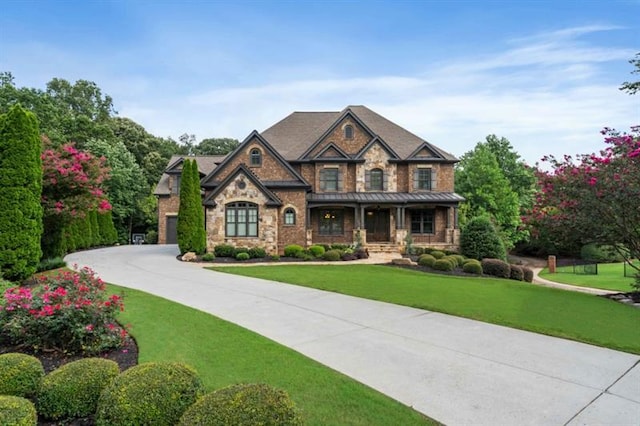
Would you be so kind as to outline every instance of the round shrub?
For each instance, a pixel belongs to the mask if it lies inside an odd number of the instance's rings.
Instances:
[[[302,425],[303,421],[294,404],[286,392],[264,384],[240,384],[227,387],[208,394],[199,400],[186,411],[180,420],[179,426],[204,425],[223,425],[246,426],[260,425],[267,426],[287,426]]]
[[[213,261],[215,258],[216,257],[214,253],[210,252],[206,252],[202,257],[202,260],[205,261]]]
[[[464,264],[462,268],[464,272],[468,273],[473,274],[481,275],[483,271],[482,266],[479,262],[475,261],[477,262],[468,262]]]
[[[499,259],[483,259],[481,263],[483,272],[484,274],[498,277],[503,278],[510,278],[510,268],[509,264]]]
[[[466,260],[465,256],[458,254],[452,254],[448,257],[456,259],[458,266],[461,267],[467,259]]]
[[[45,373],[40,360],[32,356],[20,353],[7,353],[0,356],[0,395],[10,395],[30,398],[36,395],[40,387],[42,379]]]
[[[468,263],[474,263],[480,265],[481,265],[480,261],[476,259],[470,258],[468,258],[464,260],[462,264],[463,266]]]
[[[120,372],[118,365],[115,361],[99,358],[85,358],[64,365],[45,376],[40,389],[37,400],[37,410],[39,414],[46,418],[54,420],[88,416],[96,413],[98,400],[101,392]]]
[[[234,248],[233,256],[231,257],[236,257],[237,259],[237,255],[241,253],[245,253],[249,254],[249,248],[245,247],[238,247]]]
[[[338,250],[333,249],[326,251],[323,255],[323,259],[327,261],[337,261],[341,259],[341,252]]]
[[[443,271],[451,271],[454,269],[454,265],[452,264],[450,260],[442,258],[443,259],[438,259],[434,262],[433,267],[433,269]]]
[[[294,244],[290,245],[285,246],[284,251],[284,256],[287,257],[298,257],[300,253],[304,252],[304,250],[302,246]]]
[[[321,257],[325,252],[326,251],[324,247],[320,245],[313,245],[308,248],[309,253],[315,257]]]
[[[523,281],[524,277],[523,272],[523,270],[521,266],[512,264],[511,266],[510,264],[510,277],[512,280]]]
[[[461,232],[460,239],[460,246],[462,254],[470,258],[480,259],[489,258],[506,259],[506,251],[503,243],[497,231],[487,216],[480,216],[471,219]]]
[[[266,257],[267,254],[265,249],[261,247],[253,247],[248,250],[248,251],[250,258],[262,258]]]
[[[240,252],[236,254],[235,258],[240,261],[245,261],[249,259],[250,259],[250,254],[246,252]]]
[[[214,248],[214,253],[216,257],[234,257],[235,253],[235,249],[236,248],[231,245],[225,244],[219,244],[221,245],[216,245]]]
[[[25,426],[35,426],[37,423],[37,413],[34,404],[30,401],[21,397],[10,395],[0,395],[0,425]]]
[[[177,424],[184,411],[194,403],[203,393],[203,386],[195,371],[186,365],[178,363],[143,363],[129,369],[118,376],[104,389],[99,399],[95,425],[101,426],[138,425],[171,426]]]
[[[369,258],[369,254],[367,249],[365,248],[358,248],[354,253],[358,259],[365,259]]]
[[[443,258],[445,255],[446,254],[442,251],[438,250],[432,250],[429,254],[435,258],[437,260]]]
[[[420,266],[424,266],[433,267],[434,264],[436,260],[436,258],[429,254],[422,254],[418,259],[418,263]]]
[[[530,283],[533,282],[534,274],[533,270],[527,267],[522,267],[523,273],[523,280]]]
[[[449,260],[452,264],[454,268],[454,269],[462,265],[459,262],[458,258],[452,255],[446,255],[446,256],[441,259],[444,259]]]

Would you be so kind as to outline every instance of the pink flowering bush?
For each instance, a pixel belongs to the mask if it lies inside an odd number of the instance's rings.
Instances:
[[[589,154],[579,155],[576,160],[566,155],[562,161],[549,156],[543,159],[553,168],[550,172],[539,171],[537,175],[540,190],[537,195],[533,211],[526,219],[532,229],[532,236],[544,234],[566,246],[580,247],[585,244],[594,243],[612,246],[627,261],[640,257],[640,126],[634,126],[629,133],[622,133],[607,127],[601,132],[604,136],[607,147],[597,154]],[[628,264],[637,271],[635,288],[640,291],[640,270],[633,264]]]
[[[88,267],[76,272],[60,272],[56,275],[40,277],[36,285],[31,287],[13,287],[6,290],[0,304],[0,334],[10,345],[18,345],[35,351],[56,350],[68,353],[96,354],[123,346],[127,331],[116,322],[116,314],[124,308],[122,298],[117,295],[107,296],[105,283]]]

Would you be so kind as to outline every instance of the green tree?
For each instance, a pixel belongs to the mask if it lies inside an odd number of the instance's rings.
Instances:
[[[149,190],[142,170],[136,162],[135,158],[121,141],[117,140],[110,142],[102,140],[90,139],[86,145],[86,149],[96,157],[104,157],[106,165],[110,168],[109,176],[103,185],[111,203],[114,223],[119,235],[130,236],[134,217],[137,212],[139,202],[148,194]],[[123,239],[129,241],[128,237]]]
[[[517,242],[527,235],[520,229],[521,223],[518,195],[513,191],[509,182],[502,171],[494,154],[485,144],[480,143],[470,152],[465,154],[457,165],[455,172],[455,190],[466,199],[464,206],[460,211],[465,215],[463,223],[474,217],[488,214],[498,227],[506,247],[511,248]]]
[[[640,81],[636,81],[634,82],[624,82],[620,88],[620,90],[626,91],[631,95],[633,95],[640,91]],[[640,52],[636,53],[636,54],[634,59],[629,60],[629,63],[635,67],[635,70],[631,71],[631,74],[640,74]]]
[[[204,139],[194,148],[195,155],[225,155],[231,152],[239,145],[239,141],[235,139],[227,138],[210,138]]]
[[[180,190],[180,203],[177,224],[177,235],[178,243],[181,254],[190,251],[200,254],[206,252],[206,233],[204,227],[204,213],[200,191],[199,176],[196,162],[188,159],[183,162],[182,167]]]
[[[40,240],[43,228],[42,221],[43,210],[40,202],[42,191],[42,177],[41,146],[36,116],[18,105],[9,108],[8,113],[0,116],[0,270],[3,276],[11,280],[18,280],[26,278],[35,272],[41,256]]]
[[[460,237],[460,246],[462,254],[470,258],[481,260],[485,258],[494,258],[506,260],[506,251],[503,243],[499,235],[488,216],[477,216],[470,220],[462,230]]]
[[[101,237],[101,245],[111,245],[116,243],[118,239],[118,235],[112,220],[112,214],[110,210],[103,212],[98,212],[98,223],[99,233]]]

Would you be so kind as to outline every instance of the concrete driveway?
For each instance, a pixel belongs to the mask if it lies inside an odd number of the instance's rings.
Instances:
[[[263,335],[347,375],[447,425],[640,425],[640,356],[442,314],[268,281],[207,271],[196,265],[176,261],[177,246],[147,246],[125,246],[74,253],[64,259],[71,265],[90,266],[106,281],[141,290],[205,311]]]

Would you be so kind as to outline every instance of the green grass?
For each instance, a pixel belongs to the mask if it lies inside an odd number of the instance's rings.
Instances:
[[[258,266],[246,268],[222,267],[210,268],[218,271],[279,281],[371,299],[435,311],[584,342],[619,350],[640,354],[640,309],[595,296],[550,288],[505,279],[477,278],[432,274],[379,265],[356,265],[340,266],[320,265]]]
[[[428,425],[437,423],[406,406],[372,389],[298,353],[252,332],[203,312],[139,291],[113,286],[109,290],[115,293],[124,293],[126,309],[121,315],[120,320],[131,325],[131,334],[135,337],[139,347],[139,361],[173,361],[187,363],[196,369],[208,390],[214,390],[231,384],[263,382],[286,390],[302,412],[308,425]]]
[[[557,282],[579,286],[626,292],[633,291],[631,285],[634,281],[634,277],[624,277],[624,263],[612,263],[610,264],[598,264],[598,274],[594,275],[574,274],[571,266],[557,268],[558,273],[550,274],[546,268],[539,274],[542,277]],[[627,266],[627,273],[633,268]],[[634,264],[640,264],[638,260]]]

